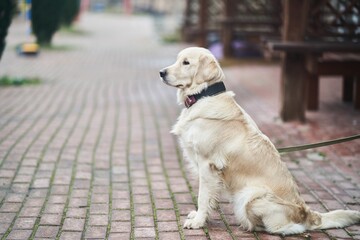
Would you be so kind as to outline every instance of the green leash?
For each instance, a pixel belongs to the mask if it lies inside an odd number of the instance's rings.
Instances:
[[[331,145],[354,140],[360,138],[360,134],[356,134],[358,135],[349,136],[349,137],[340,138],[328,141],[325,141],[317,143],[302,145],[294,146],[290,147],[278,148],[277,149],[279,153],[287,153],[291,152],[298,151],[315,148]]]

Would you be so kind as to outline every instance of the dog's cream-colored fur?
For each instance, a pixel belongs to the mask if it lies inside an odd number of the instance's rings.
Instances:
[[[307,230],[343,227],[360,222],[360,212],[351,210],[339,210],[326,213],[320,213],[310,210],[299,194],[298,188],[292,176],[269,138],[262,133],[251,118],[234,100],[234,93],[229,91],[210,97],[204,97],[188,109],[184,108],[171,132],[178,136],[185,156],[199,179],[198,210],[190,212],[183,227],[195,229],[203,227],[211,210],[216,207],[220,192],[225,191],[231,196],[234,207],[234,213],[241,226],[247,230],[264,230],[271,233],[288,234],[302,233]],[[177,61],[172,65],[161,70],[162,79],[164,83],[178,88],[178,102],[183,103],[186,97],[200,92],[212,84],[226,79],[215,57],[207,49],[192,47],[183,50],[178,55]]]

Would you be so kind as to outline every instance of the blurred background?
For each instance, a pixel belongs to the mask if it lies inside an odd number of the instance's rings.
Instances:
[[[1,40],[0,53],[3,52],[7,30],[12,20],[16,23],[18,34],[17,52],[21,55],[37,55],[40,48],[51,49],[65,47],[52,45],[54,36],[58,32],[87,35],[80,26],[83,13],[131,16],[145,15],[151,18],[156,32],[156,38],[164,43],[183,43],[209,48],[218,59],[222,60],[223,66],[244,59],[248,62],[252,59],[273,63],[281,63],[280,112],[281,118],[286,121],[296,120],[305,121],[305,110],[319,110],[320,76],[341,76],[341,97],[344,102],[352,102],[356,109],[360,109],[359,84],[357,79],[359,66],[359,45],[360,23],[359,14],[360,2],[355,0],[294,1],[268,0],[195,0],[191,1],[133,0],[95,0],[57,1],[50,3],[43,0],[7,0],[1,2]]]
[[[9,0],[1,2],[2,20],[2,37],[6,37],[6,30],[13,19],[20,21],[26,22],[26,29],[24,26],[24,34],[29,36],[34,35],[36,42],[42,45],[51,43],[52,36],[61,28],[70,27],[78,21],[80,21],[82,13],[86,12],[101,13],[128,14],[147,14],[155,17],[166,18],[166,22],[174,32],[178,30],[183,18],[183,13],[185,6],[185,1],[172,2],[159,0],[91,0],[59,1],[51,4],[40,0]],[[45,31],[48,32],[46,37]]]

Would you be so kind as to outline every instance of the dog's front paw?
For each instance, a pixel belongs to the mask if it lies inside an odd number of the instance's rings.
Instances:
[[[184,224],[184,228],[191,229],[198,229],[204,226],[205,224],[205,220],[207,219],[203,219],[195,216],[195,217],[191,219],[187,219]],[[196,211],[194,211],[195,213],[196,216]],[[189,215],[192,213],[193,213],[192,211]]]
[[[187,219],[192,219],[196,217],[197,213],[197,211],[192,211],[188,214]]]

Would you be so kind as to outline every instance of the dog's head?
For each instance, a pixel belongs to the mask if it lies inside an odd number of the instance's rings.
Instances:
[[[199,93],[213,83],[221,81],[224,79],[224,74],[219,64],[216,59],[211,53],[210,51],[204,48],[195,47],[191,47],[183,50],[179,53],[176,62],[172,65],[161,70],[160,75],[162,81],[168,85],[178,88],[178,100],[181,104],[186,97],[186,96]]]

